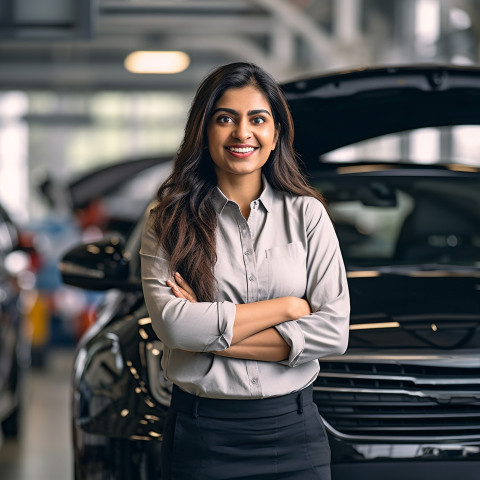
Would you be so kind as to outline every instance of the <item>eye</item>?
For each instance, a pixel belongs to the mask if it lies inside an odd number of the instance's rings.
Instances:
[[[233,121],[232,118],[226,115],[221,115],[217,117],[216,121],[219,123],[231,123]]]
[[[264,117],[260,116],[252,118],[252,122],[256,125],[260,125],[264,123],[265,123],[266,119]]]

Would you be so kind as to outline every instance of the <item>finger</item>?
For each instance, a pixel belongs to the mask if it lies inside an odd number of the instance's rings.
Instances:
[[[189,301],[193,303],[197,302],[197,299],[186,291],[181,287],[171,280],[167,280],[166,284],[171,287],[173,292],[176,297],[184,299]]]
[[[172,281],[171,280],[167,280],[166,282],[169,287],[171,287],[173,293],[176,297],[180,298],[187,299],[182,291],[179,286]]]
[[[193,290],[189,285],[183,278],[179,272],[175,272],[174,276],[177,283],[186,291],[192,295],[194,295],[194,291]]]
[[[193,302],[197,302],[198,300],[196,295],[194,291],[181,275],[179,272],[175,272],[174,276],[177,283],[181,286],[188,296],[190,301]]]
[[[191,302],[196,302],[196,298],[195,298],[190,294],[186,291],[180,287],[177,289],[179,289],[185,299]]]

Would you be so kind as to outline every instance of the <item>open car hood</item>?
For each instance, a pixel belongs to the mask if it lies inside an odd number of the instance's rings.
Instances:
[[[417,128],[459,125],[480,125],[480,68],[458,66],[418,65],[396,67],[368,68],[323,75],[291,82],[282,85],[291,109],[295,124],[295,147],[308,167],[317,164],[320,156],[335,149],[378,136]]]

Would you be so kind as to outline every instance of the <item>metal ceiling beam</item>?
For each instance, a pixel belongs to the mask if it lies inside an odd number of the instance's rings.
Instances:
[[[180,1],[164,0],[144,1],[132,0],[128,1],[108,0],[100,0],[98,3],[98,11],[100,15],[106,14],[107,15],[157,14],[166,15],[217,15],[254,14],[258,13],[259,9],[250,2],[243,0],[184,0]]]
[[[260,36],[264,35],[268,35],[272,27],[274,20],[271,16],[265,15],[253,17],[246,19],[239,19],[238,17],[218,16],[201,17],[186,15],[169,17],[168,16],[142,14],[140,15],[118,16],[99,16],[97,20],[97,29],[101,36],[106,33],[114,33],[118,35],[122,33],[149,34],[147,33],[168,34],[173,32],[177,34],[180,30],[186,30],[189,34],[196,33],[200,35],[207,33],[211,34],[213,29],[219,34],[224,33],[240,33]]]
[[[209,71],[209,66],[192,66],[185,72],[174,75],[136,75],[126,71],[121,64],[113,65],[93,66],[84,62],[77,62],[73,64],[68,62],[60,62],[53,64],[37,63],[19,64],[15,62],[2,62],[0,78],[0,90],[39,90],[72,91],[125,90],[153,90],[157,91],[166,90],[186,90],[191,91],[204,77]]]
[[[248,61],[261,65],[274,75],[278,66],[272,60],[266,51],[258,46],[255,42],[250,41],[243,37],[231,35],[219,41],[218,36],[213,35],[197,37],[181,35],[181,36],[168,38],[163,45],[173,49],[184,50],[192,53],[198,52],[221,53],[232,59],[230,61]]]
[[[237,0],[129,1],[97,0],[96,37],[89,41],[81,40],[66,42],[39,41],[37,42],[0,41],[0,89],[17,88],[80,89],[91,90],[102,88],[127,89],[158,89],[174,87],[191,89],[195,87],[204,74],[220,63],[242,60],[260,64],[280,80],[286,80],[298,75],[320,70],[330,65],[332,57],[340,58],[341,54],[335,48],[334,41],[311,19],[302,11],[286,0]],[[179,49],[191,54],[192,63],[186,72],[174,76],[129,74],[123,67],[123,57],[134,49]],[[307,45],[310,56],[299,55],[299,37],[303,46]]]
[[[326,33],[310,18],[298,8],[287,0],[249,0],[253,3],[268,11],[277,18],[287,28],[303,39],[308,46],[311,52],[315,69],[325,68],[329,65],[332,58],[336,58],[343,56],[336,47],[334,40]]]

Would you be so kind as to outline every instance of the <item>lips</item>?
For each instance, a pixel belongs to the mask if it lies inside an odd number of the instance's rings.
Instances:
[[[231,145],[233,146],[228,146],[224,148],[232,155],[238,158],[244,158],[249,156],[256,151],[259,147],[255,147],[250,145]]]
[[[228,150],[233,152],[236,153],[246,153],[254,151],[256,149],[253,147],[227,147]]]

